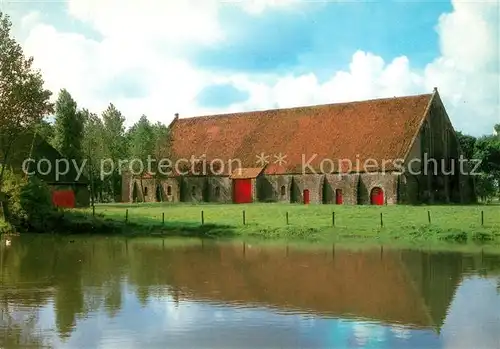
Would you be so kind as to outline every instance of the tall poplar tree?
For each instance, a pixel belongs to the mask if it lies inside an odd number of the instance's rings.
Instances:
[[[79,162],[82,160],[82,146],[84,127],[84,119],[82,113],[77,110],[77,104],[70,94],[66,89],[62,89],[59,94],[55,107],[55,120],[53,146],[64,156],[69,159],[73,159]]]
[[[20,46],[11,35],[12,24],[8,16],[0,12],[0,161],[1,165],[0,172],[0,191],[2,186],[5,167],[9,164],[14,144],[23,134],[33,129],[45,116],[53,111],[53,106],[50,102],[51,92],[43,88],[44,82],[40,72],[32,67],[33,57],[26,58]]]

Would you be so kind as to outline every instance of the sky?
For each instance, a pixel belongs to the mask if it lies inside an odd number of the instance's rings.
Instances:
[[[499,4],[495,1],[373,1],[251,0],[234,1],[214,0],[116,0],[18,1],[0,0],[0,10],[11,16],[14,35],[43,74],[47,87],[56,95],[64,87],[70,92],[80,107],[99,114],[112,102],[124,115],[129,127],[144,114],[151,120],[170,124],[176,112],[182,117],[330,103],[428,93],[436,86],[456,130],[477,136],[492,133],[494,123],[500,123],[500,65]]]
[[[129,286],[123,285],[123,300],[120,310],[112,320],[104,310],[80,319],[70,337],[63,343],[57,336],[55,329],[56,320],[53,303],[41,308],[37,327],[55,347],[121,348],[143,347],[146,342],[150,347],[167,348],[189,343],[192,347],[244,348],[275,347],[341,348],[379,349],[392,348],[438,348],[442,349],[497,348],[498,336],[500,298],[497,292],[495,278],[483,278],[472,276],[464,279],[457,290],[439,336],[432,329],[412,329],[403,325],[389,325],[374,321],[357,321],[353,319],[331,318],[300,314],[280,313],[269,308],[259,307],[255,308],[224,305],[183,299],[177,306],[171,297],[150,298],[146,305],[141,304]]]

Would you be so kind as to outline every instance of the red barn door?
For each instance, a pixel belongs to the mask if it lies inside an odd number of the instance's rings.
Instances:
[[[54,205],[54,206],[58,207],[67,208],[75,208],[75,201],[76,203],[74,191],[70,190],[57,190],[52,193],[52,201]]]
[[[343,204],[343,199],[342,190],[340,189],[336,189],[336,204],[340,205]]]
[[[252,180],[250,179],[234,179],[233,182],[233,202],[236,203],[251,203],[252,201]]]
[[[310,202],[310,194],[308,189],[305,189],[303,192],[303,198],[304,204],[309,204]]]
[[[372,189],[371,194],[371,204],[374,205],[383,205],[384,203],[384,193],[382,189],[378,187],[376,187]]]

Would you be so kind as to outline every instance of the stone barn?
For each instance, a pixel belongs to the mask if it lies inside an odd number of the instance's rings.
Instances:
[[[293,108],[185,118],[176,117],[170,126],[170,167],[163,167],[156,177],[150,174],[142,178],[124,175],[123,197],[131,201],[209,202],[228,203],[279,202],[327,204],[372,204],[471,203],[476,201],[471,165],[464,161],[456,134],[438,92],[435,88],[432,94],[428,94]]]

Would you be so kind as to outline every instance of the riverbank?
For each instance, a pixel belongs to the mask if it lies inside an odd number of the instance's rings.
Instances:
[[[212,234],[218,236],[234,236],[253,237],[261,239],[279,239],[325,241],[365,240],[378,241],[382,240],[387,241],[470,241],[493,242],[500,239],[500,218],[498,205],[484,205],[408,206],[397,205],[387,206],[311,205],[273,203],[269,204],[258,203],[243,205],[211,204],[183,204],[147,203],[143,204],[106,204],[96,206],[95,212],[107,218],[139,224],[143,226],[164,227],[168,230],[188,229],[192,232],[202,228],[203,234]]]
[[[435,244],[464,243],[500,245],[500,218],[498,205],[454,206],[384,206],[380,207],[360,206],[265,204],[237,205],[192,204],[106,204],[95,206],[95,216],[90,209],[59,212],[52,217],[48,217],[44,225],[35,231],[29,227],[20,227],[27,232],[75,234],[89,234],[143,236],[172,236],[226,239],[237,238],[263,240],[278,240],[332,243],[340,242],[369,243]]]

